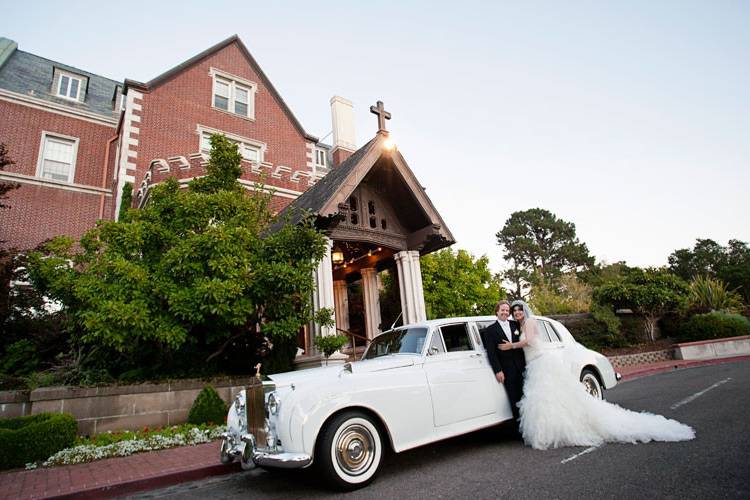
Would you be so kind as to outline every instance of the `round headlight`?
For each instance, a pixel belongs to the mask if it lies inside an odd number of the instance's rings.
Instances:
[[[270,415],[276,415],[278,411],[280,402],[274,394],[273,393],[269,395],[268,402],[268,410]]]

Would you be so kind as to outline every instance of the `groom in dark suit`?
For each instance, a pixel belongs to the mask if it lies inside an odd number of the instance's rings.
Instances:
[[[482,339],[492,368],[499,383],[503,384],[509,399],[514,418],[518,424],[519,418],[519,411],[517,404],[523,396],[523,375],[526,363],[523,349],[500,350],[498,344],[520,341],[520,326],[518,322],[509,319],[510,311],[510,304],[506,301],[501,301],[496,305],[495,312],[498,320],[487,327],[482,331]]]

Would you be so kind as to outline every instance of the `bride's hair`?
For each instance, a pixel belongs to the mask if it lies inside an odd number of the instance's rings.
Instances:
[[[526,302],[522,300],[516,300],[511,303],[511,312],[520,307],[523,310],[524,316],[523,322],[524,321],[534,315],[530,308]]]

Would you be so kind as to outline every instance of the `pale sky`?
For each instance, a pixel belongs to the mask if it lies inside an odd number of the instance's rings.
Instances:
[[[358,144],[365,144],[377,131],[377,120],[368,107],[381,99],[394,118],[387,124],[401,151],[458,241],[455,247],[490,256],[493,270],[505,266],[494,236],[512,212],[540,206],[577,225],[578,235],[598,261],[624,261],[633,266],[665,265],[672,250],[692,246],[697,238],[750,240],[750,2],[718,0],[695,1],[419,2],[292,2],[204,1],[160,2],[1,1],[0,35],[15,40],[22,50],[118,80],[148,80],[235,33],[239,35],[308,132],[322,138],[331,131],[329,97],[339,95],[354,101]]]

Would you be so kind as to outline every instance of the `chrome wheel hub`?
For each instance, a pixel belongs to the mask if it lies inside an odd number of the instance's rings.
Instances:
[[[353,424],[343,429],[336,440],[335,447],[336,461],[343,471],[350,475],[358,475],[367,471],[372,464],[375,456],[375,441],[370,431],[364,426],[357,424]]]
[[[590,376],[585,376],[583,380],[584,387],[589,394],[596,398],[600,398],[600,393],[598,385]]]

